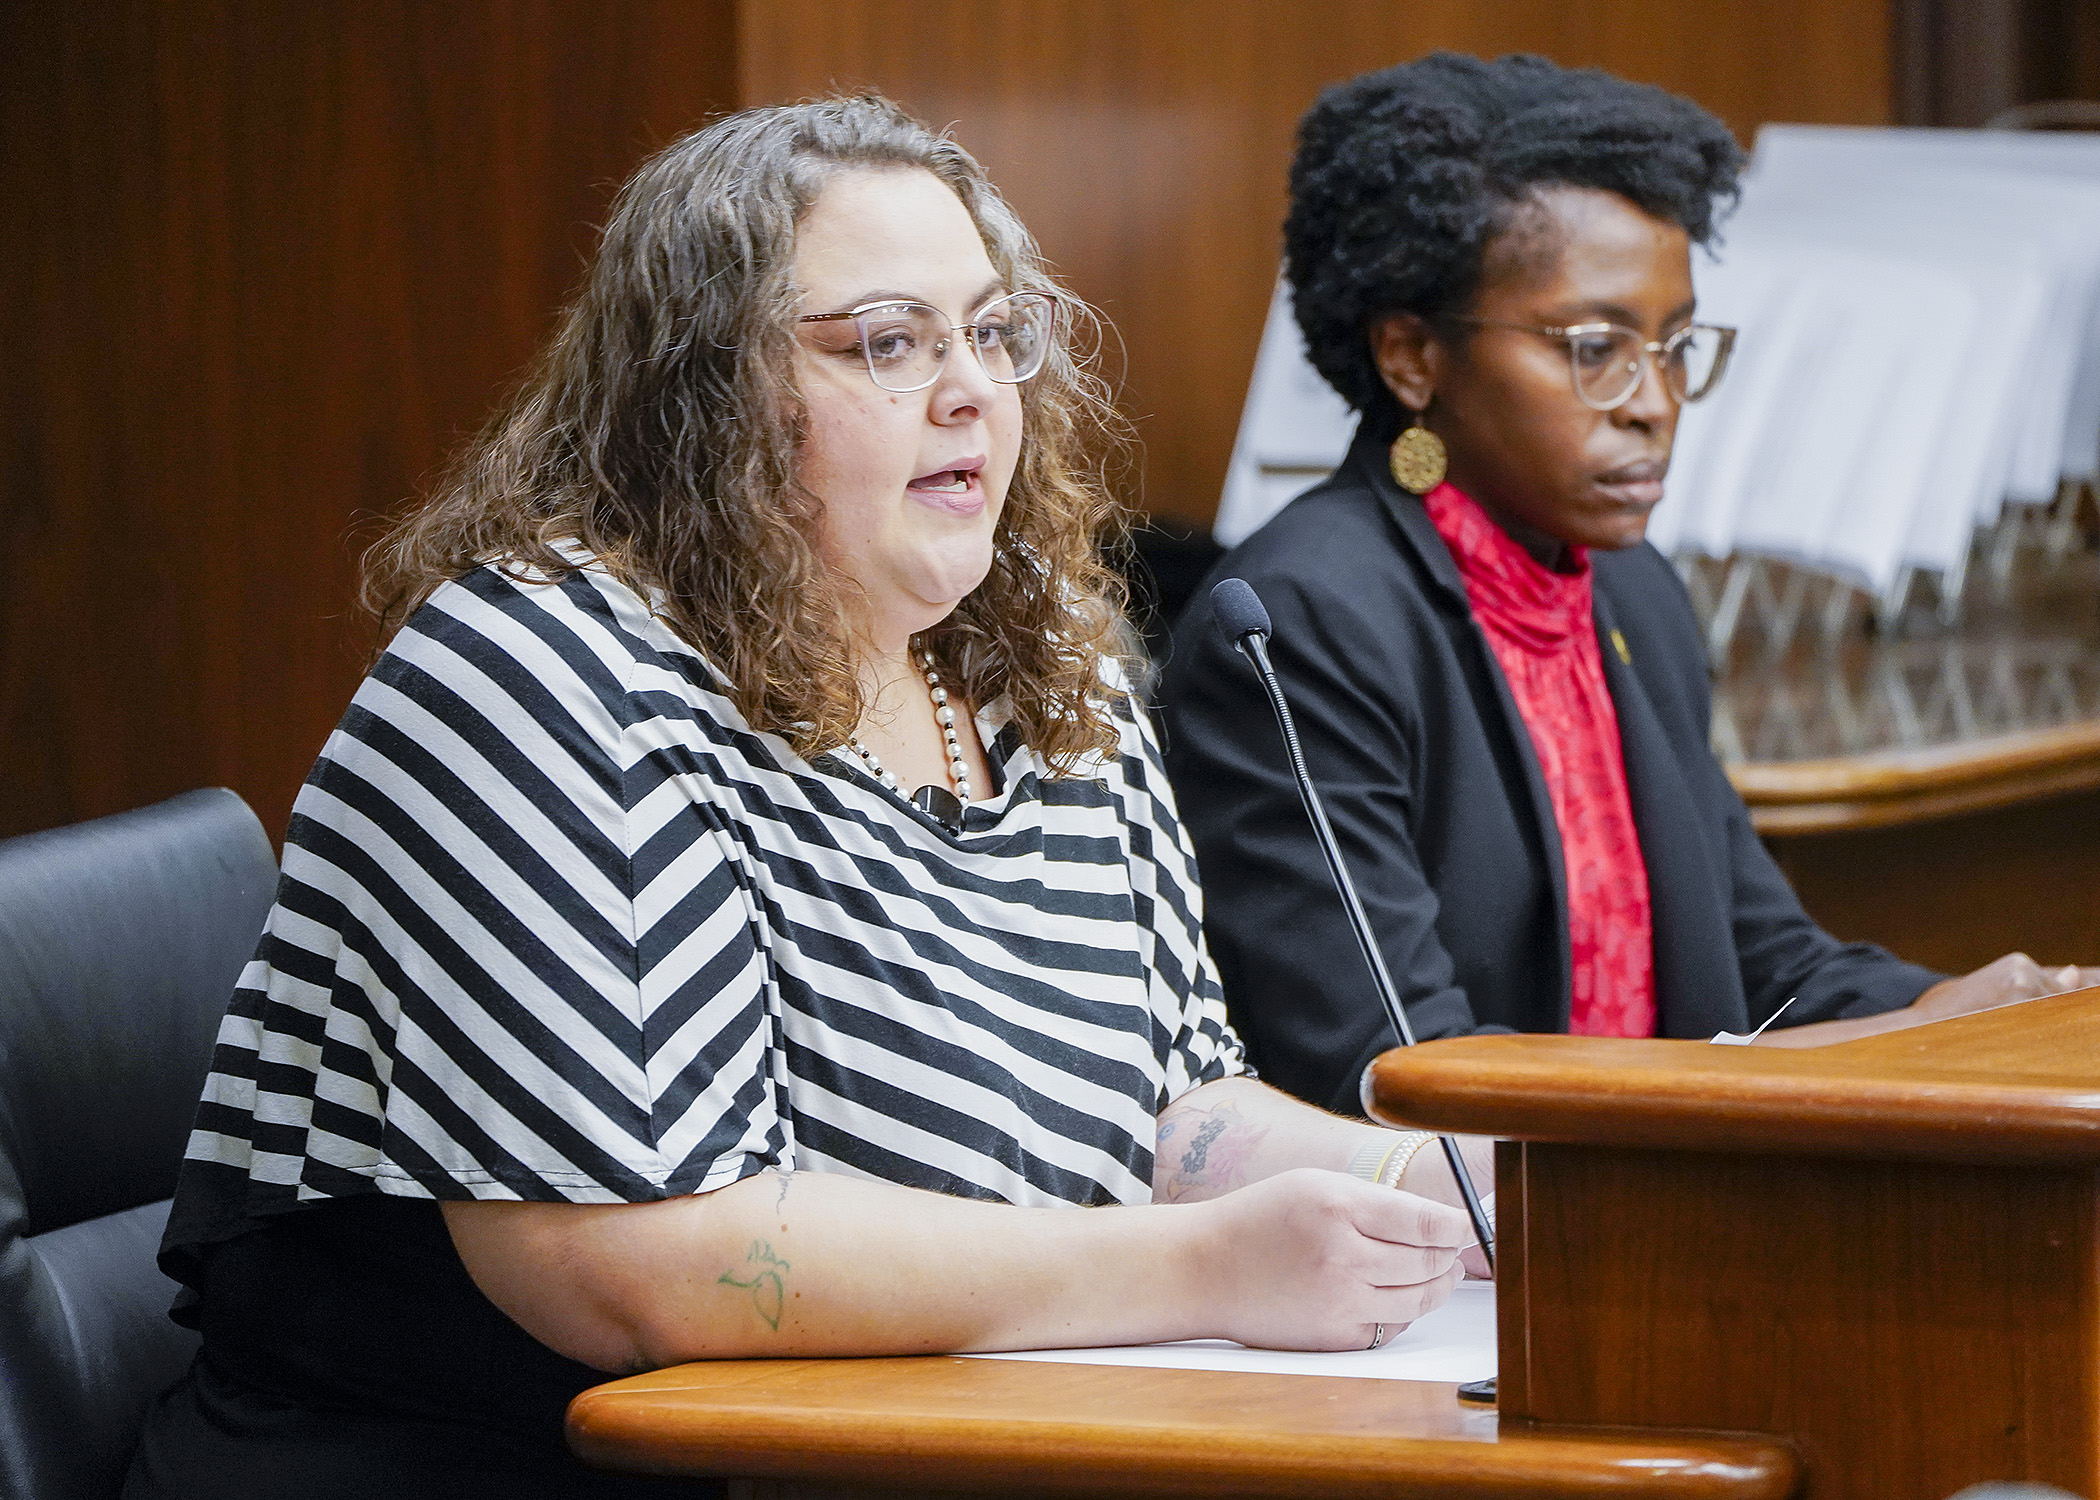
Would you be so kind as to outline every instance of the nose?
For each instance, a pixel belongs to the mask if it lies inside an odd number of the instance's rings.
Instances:
[[[1616,425],[1648,431],[1668,431],[1674,426],[1679,406],[1676,396],[1669,388],[1652,350],[1644,352],[1640,362],[1640,376],[1633,393],[1610,414]]]
[[[963,424],[981,418],[1001,387],[991,380],[974,350],[965,346],[969,335],[960,332],[950,343],[930,392],[929,417],[939,425]]]

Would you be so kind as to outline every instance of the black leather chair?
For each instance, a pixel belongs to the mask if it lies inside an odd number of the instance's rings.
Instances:
[[[254,814],[232,791],[204,789],[140,810],[0,842],[0,1494],[15,1500],[107,1500],[118,1492],[146,1403],[187,1367],[196,1339],[166,1316],[176,1287],[154,1265],[158,1242],[220,1018],[270,907],[277,872],[271,846]]]

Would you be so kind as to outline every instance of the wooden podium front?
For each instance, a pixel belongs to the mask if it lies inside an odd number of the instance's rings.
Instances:
[[[1468,1037],[1385,1054],[1366,1077],[1374,1110],[1392,1122],[1498,1134],[1500,1413],[1463,1409],[1448,1384],[950,1359],[749,1361],[688,1365],[598,1387],[571,1406],[570,1443],[587,1459],[615,1467],[929,1493],[1256,1496],[1804,1496],[1819,1500],[1941,1500],[1976,1480],[2034,1478],[2100,1497],[2100,991],[2091,991],[1815,1051],[1538,1036]]]
[[[1798,1444],[1814,1500],[1941,1500],[1971,1482],[2038,1479],[2093,1497],[2100,1483],[2100,989],[1816,1050],[1725,1048],[1702,1043],[1517,1036],[1465,1038],[1381,1057],[1366,1080],[1377,1114],[1392,1121],[1505,1135],[1498,1162],[1500,1408],[1503,1424],[1724,1429],[1775,1434]]]

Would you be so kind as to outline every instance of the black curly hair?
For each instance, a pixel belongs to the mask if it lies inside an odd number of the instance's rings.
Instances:
[[[1326,89],[1300,122],[1284,236],[1288,281],[1312,363],[1354,409],[1398,428],[1399,406],[1381,380],[1369,352],[1368,329],[1376,317],[1407,311],[1444,326],[1472,302],[1490,245],[1516,225],[1536,190],[1549,184],[1602,189],[1625,197],[1651,216],[1676,223],[1697,244],[1713,242],[1717,209],[1734,200],[1744,154],[1722,121],[1689,100],[1594,69],[1571,70],[1536,55],[1509,55],[1493,62],[1441,51],[1410,63],[1366,74]]]

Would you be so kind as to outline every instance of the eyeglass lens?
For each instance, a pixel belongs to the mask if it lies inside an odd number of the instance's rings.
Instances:
[[[1645,341],[1631,329],[1614,328],[1570,334],[1569,349],[1577,392],[1589,405],[1609,409],[1629,399],[1641,378]],[[1715,387],[1725,365],[1730,341],[1724,329],[1694,324],[1665,341],[1658,363],[1666,383],[1680,402],[1698,401]]]
[[[1052,344],[1055,321],[1055,300],[1042,294],[1020,292],[988,304],[970,324],[957,327],[935,308],[907,302],[864,309],[854,319],[869,372],[877,386],[895,392],[913,392],[933,384],[957,332],[962,332],[986,374],[995,381],[1014,385],[1039,372]]]

